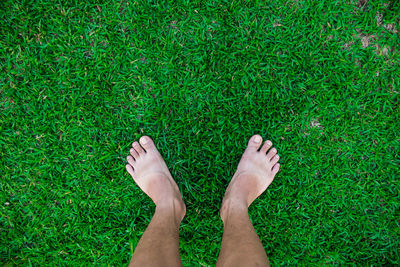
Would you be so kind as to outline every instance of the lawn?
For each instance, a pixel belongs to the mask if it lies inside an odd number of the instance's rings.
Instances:
[[[250,208],[251,219],[264,245],[272,265],[318,265],[327,264],[400,265],[400,123],[400,44],[400,1],[378,0],[318,1],[312,0],[258,1],[18,1],[5,0],[0,2],[0,215],[0,263],[6,265],[126,265],[153,214],[154,204],[136,185],[124,168],[131,143],[143,135],[151,136],[162,154],[183,195],[188,210],[180,231],[181,256],[185,266],[214,266],[218,255],[223,229],[218,215],[222,197],[250,136],[257,133],[273,141],[281,158],[281,170],[269,188]]]

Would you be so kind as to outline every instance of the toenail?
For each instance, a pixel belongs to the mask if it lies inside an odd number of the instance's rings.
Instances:
[[[146,137],[142,137],[141,140],[142,144],[147,144],[148,143],[148,139]]]
[[[271,146],[272,144],[272,142],[271,141],[267,141],[267,145]]]
[[[255,144],[256,143],[259,143],[261,140],[260,136],[256,136],[254,139]]]

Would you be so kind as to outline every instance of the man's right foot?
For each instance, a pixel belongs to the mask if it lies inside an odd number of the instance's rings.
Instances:
[[[254,135],[249,140],[247,148],[243,154],[236,171],[227,189],[223,200],[220,214],[223,221],[225,221],[228,211],[232,209],[247,209],[256,198],[263,193],[272,182],[276,174],[280,168],[280,164],[278,163],[279,157],[275,148],[272,148],[272,142],[268,140],[266,141],[259,151],[258,150],[262,143],[262,137],[259,135]]]

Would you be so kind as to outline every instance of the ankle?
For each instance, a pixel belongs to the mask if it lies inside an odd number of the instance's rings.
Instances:
[[[178,223],[180,223],[184,217],[186,213],[186,207],[182,199],[172,199],[168,201],[159,201],[161,202],[156,204],[156,211],[154,211],[158,214],[171,215],[175,218]]]
[[[247,202],[241,199],[235,198],[224,198],[221,208],[220,213],[221,220],[222,220],[225,224],[229,217],[238,215],[239,214],[248,214],[248,207]]]

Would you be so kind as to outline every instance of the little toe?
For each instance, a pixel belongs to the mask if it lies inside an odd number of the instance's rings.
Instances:
[[[280,155],[276,155],[271,159],[271,163],[273,167],[277,162],[278,162],[280,157],[278,156]]]
[[[139,158],[139,155],[137,151],[133,148],[131,148],[130,151],[131,156],[132,156],[135,160]]]
[[[246,149],[246,151],[254,152],[258,150],[262,142],[262,137],[259,135],[253,135],[249,140],[248,145]]]
[[[133,167],[129,164],[128,165],[127,163],[126,168],[129,174],[133,177],[134,173],[134,171]]]
[[[127,159],[128,163],[133,166],[135,163],[135,161],[133,157],[132,156],[128,156]]]
[[[141,146],[148,152],[152,150],[156,150],[155,144],[154,143],[152,139],[148,136],[142,136],[139,141]]]
[[[274,148],[272,148],[272,150],[271,148],[267,154],[267,158],[270,160],[274,157],[277,152],[278,151]]]
[[[132,145],[132,146],[136,151],[139,155],[143,153],[145,153],[145,152],[138,142],[136,140]]]
[[[272,144],[273,143],[269,140],[267,140],[262,147],[260,151],[261,152],[264,154],[271,148]]]
[[[280,164],[278,163],[276,163],[273,167],[271,171],[272,171],[273,175],[274,175],[278,172],[280,168]]]

